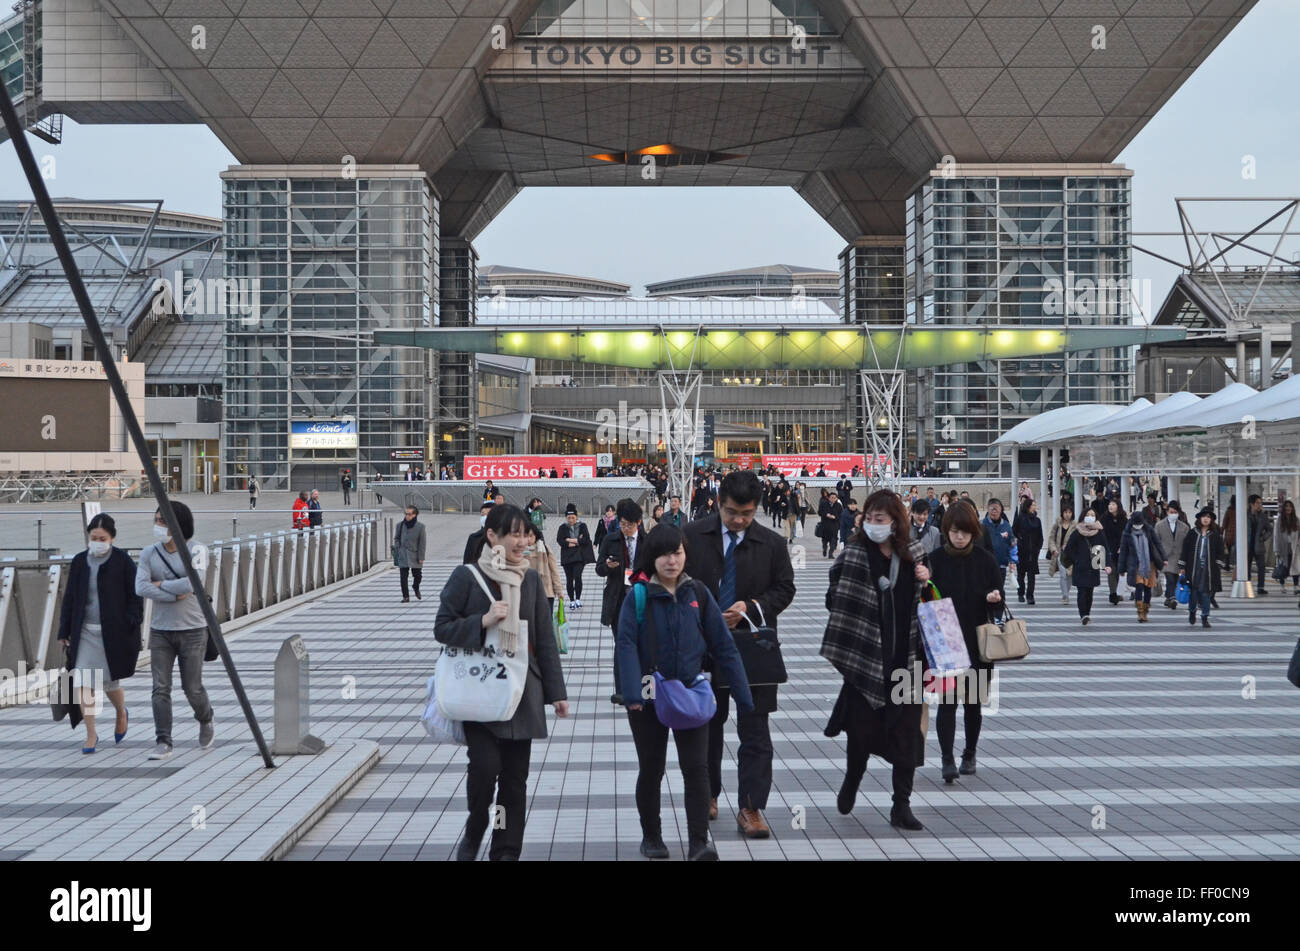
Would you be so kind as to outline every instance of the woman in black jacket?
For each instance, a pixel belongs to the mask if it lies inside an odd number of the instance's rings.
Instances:
[[[1190,587],[1189,614],[1188,621],[1189,625],[1195,624],[1198,603],[1201,609],[1203,627],[1210,628],[1209,615],[1214,594],[1222,590],[1220,562],[1225,558],[1225,545],[1214,519],[1213,509],[1205,507],[1197,515],[1194,527],[1184,540],[1178,564]]]
[[[558,717],[568,716],[567,696],[552,621],[541,579],[528,565],[524,552],[532,539],[529,517],[517,505],[494,505],[485,522],[486,543],[476,565],[459,565],[450,575],[442,591],[434,628],[435,640],[447,646],[437,663],[461,663],[455,649],[483,650],[489,628],[498,628],[498,642],[505,653],[509,641],[526,638],[527,671],[522,695],[510,719],[491,723],[463,721],[468,757],[467,793],[469,817],[455,856],[458,861],[474,861],[488,825],[494,792],[502,820],[494,825],[489,855],[492,861],[520,859],[527,808],[527,784],[532,740],[548,736],[544,704],[553,704]],[[516,657],[523,647],[521,642],[507,657]]]
[[[1092,510],[1086,510],[1083,519],[1069,536],[1059,558],[1062,567],[1071,571],[1071,580],[1076,588],[1078,609],[1082,624],[1086,626],[1090,623],[1090,615],[1095,587],[1100,585],[1103,574],[1108,576],[1113,574],[1111,557],[1098,519]]]
[[[89,541],[87,550],[77,554],[72,561],[60,616],[58,639],[67,650],[67,668],[73,672],[74,685],[79,689],[79,708],[74,706],[70,721],[73,728],[84,718],[87,738],[81,752],[88,754],[96,752],[98,737],[95,724],[95,687],[100,683],[116,714],[114,736],[116,744],[126,737],[129,715],[120,681],[133,676],[142,647],[141,628],[144,601],[135,593],[136,566],[126,552],[111,545],[117,531],[113,517],[102,513],[93,517],[88,525]]]
[[[1042,523],[1038,515],[1037,502],[1028,497],[1022,504],[1013,524],[1013,531],[1017,544],[1017,568],[1018,600],[1022,603],[1035,604],[1034,593],[1039,557],[1044,541],[1044,536]]]
[[[566,508],[564,523],[557,530],[556,540],[560,554],[560,563],[565,575],[569,611],[575,611],[581,608],[582,576],[586,564],[595,562],[595,551],[585,523],[579,520],[576,506],[570,502]]]
[[[1127,583],[1132,587],[1139,623],[1148,622],[1151,596],[1158,578],[1158,574],[1166,559],[1166,554],[1156,536],[1154,528],[1141,510],[1133,514],[1122,537],[1117,565],[1117,574],[1127,573]]]
[[[843,730],[848,738],[846,774],[837,798],[837,808],[843,815],[851,812],[870,754],[875,753],[893,765],[893,803],[890,824],[913,832],[924,828],[909,808],[915,771],[924,758],[922,683],[912,673],[925,665],[917,615],[921,584],[930,578],[922,546],[910,543],[909,517],[900,496],[888,490],[878,490],[865,500],[862,531],[853,533],[831,570],[826,600],[829,617],[820,652],[844,676],[844,682],[824,734],[833,737]],[[895,672],[902,672],[903,683],[896,683]]]
[[[1121,540],[1129,518],[1117,499],[1111,498],[1106,504],[1106,511],[1098,517],[1108,555],[1108,565],[1117,564]],[[1113,570],[1108,576],[1107,581],[1110,593],[1109,597],[1111,605],[1116,605],[1122,601],[1117,592],[1119,573]]]
[[[977,542],[982,529],[974,511],[970,506],[952,506],[942,522],[943,546],[930,555],[931,579],[941,595],[952,599],[972,664],[972,672],[960,678],[961,690],[942,694],[937,717],[937,729],[942,757],[942,775],[945,783],[951,783],[960,775],[974,775],[976,771],[976,750],[982,724],[981,704],[987,700],[993,672],[993,663],[979,660],[977,628],[990,620],[991,606],[1003,604],[1004,598],[1002,588],[1004,575],[993,554]],[[960,769],[953,758],[957,701],[964,703],[964,743]]]

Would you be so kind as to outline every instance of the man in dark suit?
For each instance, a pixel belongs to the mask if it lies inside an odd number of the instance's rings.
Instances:
[[[642,509],[633,499],[625,498],[618,502],[615,510],[619,532],[609,531],[601,541],[595,565],[597,575],[607,578],[602,601],[601,624],[613,629],[621,612],[623,600],[631,585],[631,574],[639,547],[646,537],[642,527]],[[618,682],[617,663],[615,663],[615,692],[611,697],[611,703],[623,704],[622,690]]]
[[[794,577],[787,544],[779,534],[753,521],[763,489],[752,471],[738,470],[727,475],[720,484],[718,514],[689,524],[685,530],[687,554],[686,574],[709,587],[723,612],[724,619],[731,630],[765,626],[776,629],[778,615],[792,602],[795,592]],[[739,828],[749,838],[767,838],[771,832],[763,817],[771,787],[773,751],[767,717],[777,706],[777,685],[750,685],[756,709],[750,714],[737,714]],[[711,818],[717,817],[717,799],[722,789],[721,772],[725,724],[729,710],[729,689],[714,687],[719,709],[710,724],[709,761],[711,789]]]
[[[476,563],[479,557],[486,540],[484,526],[487,515],[493,507],[493,501],[484,501],[480,508],[480,528],[468,536],[463,556],[463,564],[469,564]]]
[[[853,485],[851,479],[846,476],[839,481],[836,486],[837,495],[842,504],[846,506],[852,496],[852,491]]]

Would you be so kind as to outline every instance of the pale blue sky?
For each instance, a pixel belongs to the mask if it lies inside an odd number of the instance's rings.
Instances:
[[[781,263],[834,268],[845,242],[790,188],[526,189],[475,240],[481,263],[509,264],[621,280],[638,292],[650,281],[732,268]],[[1287,197],[1300,194],[1300,105],[1295,94],[1295,53],[1300,35],[1300,4],[1293,0],[1262,0],[1117,159],[1134,170],[1134,231],[1177,230],[1174,197]],[[31,139],[37,157],[54,156],[55,176],[49,183],[52,195],[101,199],[162,198],[171,209],[220,216],[219,172],[235,161],[214,135],[202,126],[82,126],[65,121],[63,145],[53,146]],[[1150,280],[1153,305],[1161,302],[1176,270],[1135,253],[1134,276]],[[10,147],[0,142],[0,197],[30,197]],[[1205,221],[1221,229],[1247,227],[1265,215],[1236,205]],[[1157,248],[1172,257],[1183,256],[1181,240],[1165,238]],[[1255,156],[1257,178],[1244,180],[1241,164],[1245,155]],[[1300,251],[1300,242],[1291,242],[1288,257]]]

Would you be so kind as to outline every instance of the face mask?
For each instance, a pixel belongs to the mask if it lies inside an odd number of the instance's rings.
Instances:
[[[1093,515],[1085,516],[1084,521],[1085,524],[1092,524],[1096,522],[1096,517]]]
[[[480,518],[480,527],[486,526],[485,525],[486,519],[486,515],[481,515]]]
[[[877,544],[882,543],[892,536],[893,530],[893,526],[889,524],[878,524],[868,523],[863,526],[864,532],[869,539]]]
[[[92,540],[88,544],[88,550],[90,554],[97,556],[102,556],[108,553],[111,547],[111,542],[97,541]]]
[[[1170,513],[1167,518],[1171,525],[1178,521],[1178,515],[1175,513]]]
[[[156,538],[163,539],[167,539],[170,537],[169,533],[169,529],[165,526],[155,524],[153,527],[153,533]]]

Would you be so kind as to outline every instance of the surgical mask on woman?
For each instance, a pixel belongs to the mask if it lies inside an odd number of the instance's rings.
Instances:
[[[880,524],[868,523],[863,526],[864,532],[869,539],[878,544],[882,543],[891,537],[893,530],[893,524]]]
[[[153,533],[155,537],[161,540],[165,540],[170,537],[169,530],[166,526],[158,525],[153,525]]]
[[[1091,514],[1085,516],[1083,520],[1085,524],[1092,524],[1096,522],[1096,516]]]
[[[103,541],[95,541],[93,540],[88,542],[88,550],[90,554],[99,557],[106,555],[112,547],[111,542]]]

